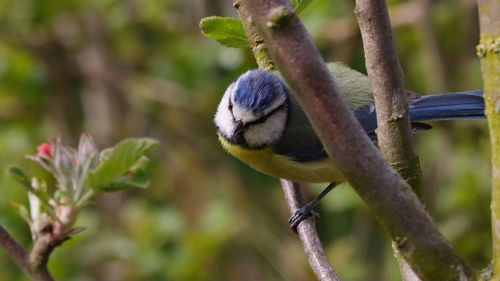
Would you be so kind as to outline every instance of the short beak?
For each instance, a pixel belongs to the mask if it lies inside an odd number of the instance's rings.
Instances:
[[[245,128],[245,124],[241,121],[237,121],[235,125],[234,132],[233,130],[233,135],[239,135],[243,132]]]

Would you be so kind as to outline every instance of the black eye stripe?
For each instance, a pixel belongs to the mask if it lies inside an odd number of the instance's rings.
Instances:
[[[286,106],[286,103],[284,103],[274,109],[266,115],[263,116],[256,120],[249,122],[248,122],[244,125],[249,126],[250,126],[263,123],[271,116],[276,113],[282,109]]]

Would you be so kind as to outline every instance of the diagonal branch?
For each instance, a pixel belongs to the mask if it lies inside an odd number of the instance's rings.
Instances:
[[[23,246],[18,243],[0,224],[0,243],[4,248],[10,256],[16,263],[16,264],[26,272],[29,272],[29,268],[27,258],[28,260],[28,253]]]
[[[69,238],[64,234],[59,234],[51,232],[43,233],[35,239],[32,250],[29,252],[21,245],[0,225],[0,243],[20,268],[34,280],[39,281],[52,281],[54,280],[47,268],[48,259],[54,248]]]
[[[300,223],[297,228],[297,231],[310,265],[319,280],[324,281],[338,281],[339,279],[327,258],[317,232],[314,217],[311,216]],[[244,27],[247,38],[249,38],[251,49],[260,68],[271,71],[275,69],[274,62],[270,56],[266,45],[260,32],[252,19],[250,14],[244,5],[239,0],[235,0],[233,5],[237,10]],[[302,193],[299,184],[284,179],[280,179],[281,186],[291,214],[292,214],[304,205]]]
[[[355,190],[371,209],[395,242],[400,252],[420,277],[426,280],[466,280],[474,278],[474,273],[457,255],[449,243],[440,232],[410,187],[391,167],[369,139],[346,105],[332,80],[326,67],[311,39],[287,0],[244,0],[251,15],[262,32],[273,59],[300,102],[329,155],[338,162],[338,166]]]
[[[324,281],[338,281],[340,280],[332,267],[329,263],[316,230],[315,221],[314,217],[310,216],[299,224],[297,228],[297,231],[304,248],[308,261],[319,280]],[[300,185],[283,179],[280,180],[280,181],[289,209],[292,214],[304,205],[302,194]]]

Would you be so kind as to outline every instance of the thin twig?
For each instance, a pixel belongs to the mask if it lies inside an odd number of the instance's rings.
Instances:
[[[54,249],[69,238],[69,237],[59,230],[56,222],[55,227],[55,231],[53,231],[52,226],[48,227],[49,231],[38,234],[40,235],[35,239],[34,244],[29,256],[30,275],[32,276],[34,280],[41,281],[52,281],[54,280],[47,268],[49,258]]]
[[[312,268],[318,279],[322,281],[336,281],[340,280],[328,260],[316,230],[315,220],[314,216],[310,216],[298,225],[297,230],[299,236],[304,248],[305,253]],[[295,213],[299,209],[304,205],[300,184],[282,179],[280,181],[285,198],[291,214]]]
[[[249,12],[262,32],[271,54],[281,73],[291,87],[305,111],[329,156],[336,160],[339,168],[359,195],[363,199],[397,244],[398,249],[420,277],[427,280],[461,280],[474,279],[474,273],[470,267],[461,260],[449,243],[439,231],[411,188],[388,164],[379,150],[373,145],[352,113],[344,102],[312,40],[287,0],[244,0]]]
[[[242,3],[241,0],[234,0],[233,5],[237,11],[241,21],[242,21],[246,36],[247,36],[250,46],[259,68],[270,71],[275,70],[275,66],[270,56],[265,43],[261,34],[252,20],[250,15],[248,11]]]
[[[67,239],[67,235],[61,235],[50,232],[45,233],[35,239],[33,249],[29,252],[21,245],[0,225],[0,243],[5,249],[10,256],[22,270],[34,280],[39,281],[52,281],[54,280],[47,268],[47,265],[49,257],[54,248],[59,245]]]
[[[339,280],[325,253],[318,235],[315,224],[315,219],[311,216],[300,223],[297,228],[297,231],[310,265],[319,280],[324,281],[335,281]],[[262,36],[253,21],[246,7],[239,0],[235,0],[233,5],[237,10],[244,27],[246,35],[249,39],[252,50],[260,69],[275,70],[274,63],[269,54],[265,43]],[[294,183],[283,179],[279,179],[281,184],[289,210],[292,214],[297,210],[304,205],[302,192],[298,183]]]
[[[15,261],[17,265],[25,271],[29,273],[29,267],[27,261],[28,257],[28,253],[23,246],[18,243],[0,224],[0,243],[13,260]]]

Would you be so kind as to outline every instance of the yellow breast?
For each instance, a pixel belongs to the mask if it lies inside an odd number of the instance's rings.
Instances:
[[[296,162],[285,156],[273,153],[272,147],[267,147],[260,149],[248,149],[228,142],[223,137],[219,136],[219,139],[223,147],[232,155],[259,171],[274,177],[287,179],[292,181],[317,183],[328,182],[334,182],[339,183],[345,181],[345,179],[341,172],[336,168],[332,159],[328,158],[323,160],[304,162]]]

